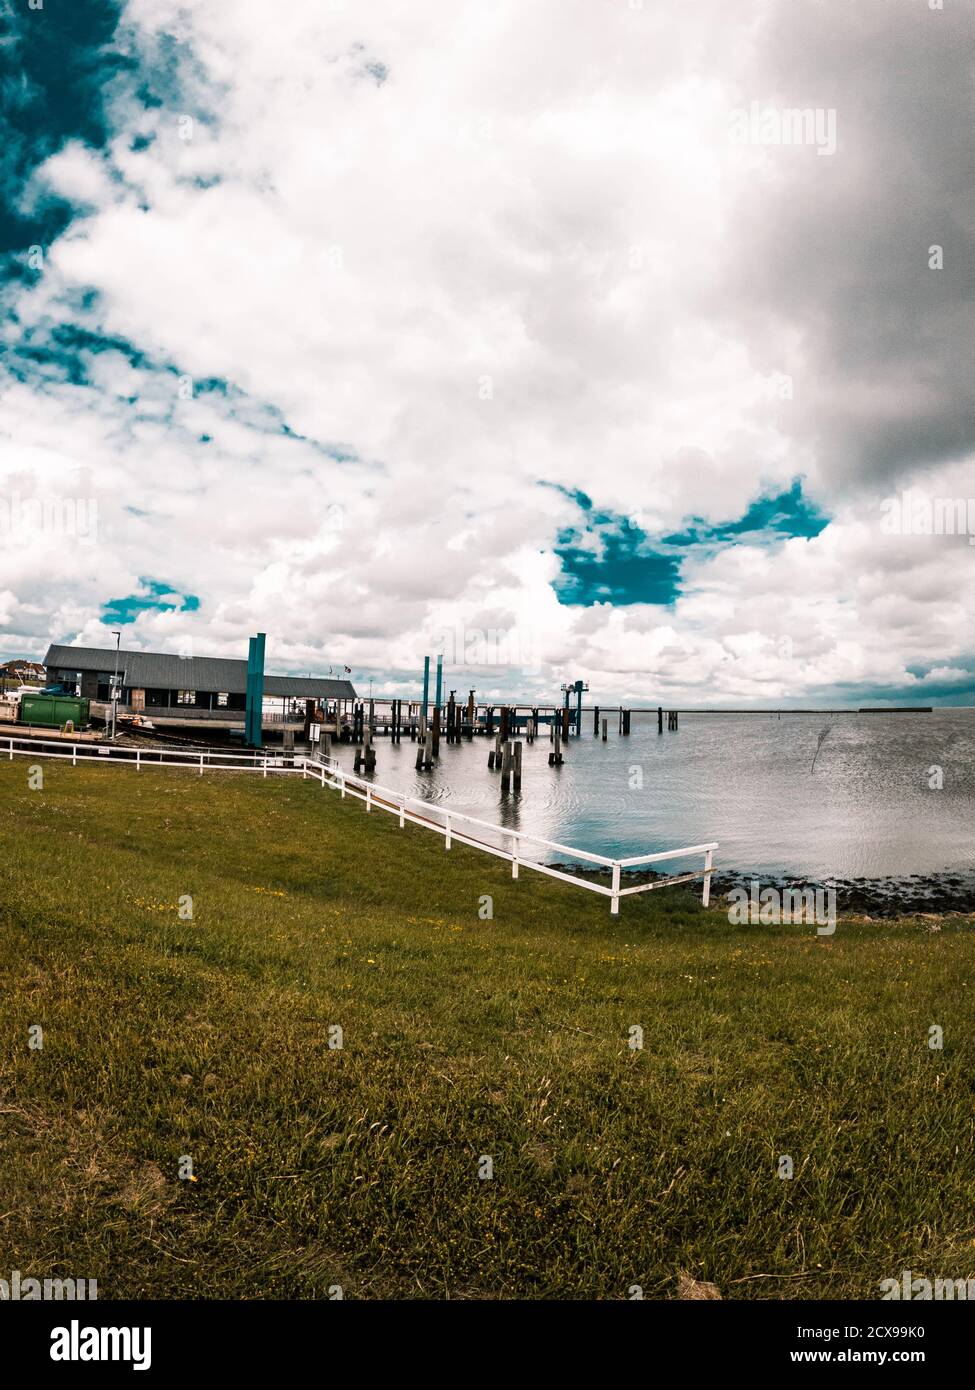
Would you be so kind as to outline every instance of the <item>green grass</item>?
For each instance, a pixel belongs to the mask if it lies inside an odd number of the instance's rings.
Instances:
[[[675,1297],[680,1272],[717,1284],[725,1297],[876,1297],[880,1280],[908,1268],[931,1277],[975,1277],[975,1006],[975,938],[970,921],[841,924],[832,939],[800,927],[737,927],[677,889],[626,899],[616,920],[603,899],[503,863],[376,812],[307,781],[44,764],[44,790],[28,790],[25,760],[0,766],[0,1273],[97,1277],[101,1297],[325,1297],[335,1284],[350,1298],[624,1298],[634,1283],[649,1297]],[[927,1047],[930,1025],[944,1027],[944,1050]],[[184,1154],[192,1155],[196,1182],[178,1178]],[[644,1028],[643,1051],[628,1047],[630,1025]],[[193,921],[177,916],[182,894],[193,896]],[[344,1048],[329,1049],[329,1025],[344,1029]],[[791,1181],[776,1176],[782,1154],[795,1162]],[[478,1179],[480,1156],[493,1157],[494,1178]],[[44,1027],[42,1051],[27,1046],[33,1024]],[[477,916],[483,894],[493,897],[493,920]]]

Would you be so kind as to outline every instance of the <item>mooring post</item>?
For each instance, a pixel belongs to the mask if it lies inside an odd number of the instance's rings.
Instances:
[[[512,744],[510,740],[506,740],[503,746],[501,770],[501,790],[507,793],[510,789],[512,762]]]
[[[598,705],[594,707],[594,714],[593,735],[598,736],[600,729],[600,711]]]
[[[514,743],[514,754],[513,785],[516,792],[521,789],[522,773],[522,742],[518,741]]]
[[[663,730],[663,712],[662,707],[658,707],[657,715],[658,717],[658,734],[662,734]]]
[[[602,741],[607,741],[608,735],[608,718],[603,718],[602,723]]]

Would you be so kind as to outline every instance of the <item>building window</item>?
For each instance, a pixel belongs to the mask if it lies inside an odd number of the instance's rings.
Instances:
[[[177,704],[182,705],[194,705],[196,701],[196,692],[192,690],[179,690],[177,693]]]

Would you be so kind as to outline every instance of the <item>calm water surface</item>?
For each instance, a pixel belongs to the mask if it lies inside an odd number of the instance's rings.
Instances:
[[[588,732],[569,741],[562,769],[548,767],[548,732],[525,750],[522,792],[502,795],[499,775],[486,767],[490,741],[484,738],[449,746],[442,739],[440,760],[431,773],[415,772],[416,745],[405,740],[398,746],[378,739],[375,782],[506,827],[614,857],[625,857],[714,840],[721,842],[716,864],[727,869],[817,877],[892,877],[975,870],[975,709],[958,709],[918,715],[681,715],[679,731],[658,735],[655,715],[634,715],[628,739],[611,732],[606,744]],[[354,748],[341,744],[338,759],[351,772]],[[942,768],[944,788],[931,789],[932,768]],[[820,732],[830,729],[810,772]]]

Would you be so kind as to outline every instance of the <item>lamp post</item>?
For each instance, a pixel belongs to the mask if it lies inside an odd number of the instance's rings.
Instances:
[[[119,653],[121,632],[113,630],[113,634],[117,638],[116,649],[115,668],[112,687],[112,727],[111,740],[114,742],[116,735],[117,693],[117,685],[119,658]]]

